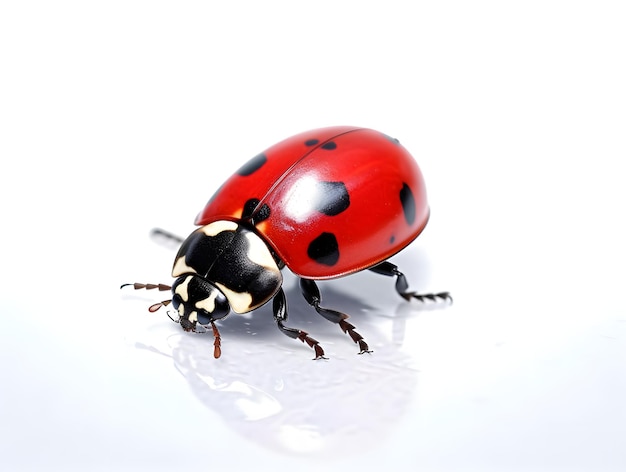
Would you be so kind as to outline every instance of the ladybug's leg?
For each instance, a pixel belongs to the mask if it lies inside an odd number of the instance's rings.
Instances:
[[[287,327],[282,323],[286,321],[288,316],[286,298],[282,289],[280,289],[274,298],[273,303],[274,318],[280,331],[284,334],[294,339],[298,339],[303,342],[304,342],[314,349],[316,355],[315,359],[325,359],[323,348],[320,346],[318,341],[309,336],[307,332],[298,329]]]
[[[184,238],[181,237],[163,229],[159,228],[152,229],[150,234],[153,239],[159,243],[163,245],[170,246],[173,248],[180,246],[184,242]]]
[[[320,306],[321,300],[321,294],[317,285],[313,280],[301,278],[300,285],[303,295],[306,300],[321,316],[330,321],[338,324],[341,329],[351,337],[354,342],[358,344],[360,350],[359,354],[367,353],[371,352],[367,344],[359,333],[355,331],[355,327],[346,321],[349,315],[333,310],[324,308]]]
[[[440,300],[452,303],[452,298],[448,292],[433,293],[427,294],[420,294],[408,291],[408,283],[404,274],[398,270],[397,266],[387,261],[385,261],[368,269],[376,273],[388,276],[395,276],[397,277],[395,286],[398,293],[406,300],[416,299],[420,301],[430,300],[435,301]]]

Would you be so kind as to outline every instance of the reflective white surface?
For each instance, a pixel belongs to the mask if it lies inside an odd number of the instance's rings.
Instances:
[[[3,164],[0,293],[0,470],[432,470],[436,471],[567,470],[620,471],[626,469],[626,345],[624,189],[625,121],[624,13],[619,3],[527,2],[516,7],[490,2],[419,4],[318,1],[308,6],[283,1],[219,5],[199,3],[108,2],[99,6],[77,2],[25,2],[0,5],[0,131],[0,154]],[[285,277],[291,324],[306,330],[323,344],[330,360],[313,362],[311,349],[278,333],[268,306],[247,317],[232,315],[220,323],[223,358],[212,359],[212,335],[187,335],[162,312],[150,314],[146,308],[168,294],[118,290],[126,282],[169,282],[175,250],[151,242],[148,232],[155,225],[182,234],[192,231],[194,216],[227,176],[249,158],[280,139],[303,130],[334,124],[366,125],[399,138],[421,164],[428,187],[433,217],[422,237],[394,259],[417,291],[450,290],[456,303],[445,310],[403,302],[393,291],[393,280],[368,272],[320,285],[326,306],[347,312],[375,352],[362,356],[341,330],[317,316],[298,293],[293,277]]]

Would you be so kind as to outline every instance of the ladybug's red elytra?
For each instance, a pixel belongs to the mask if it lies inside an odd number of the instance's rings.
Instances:
[[[304,298],[323,317],[335,323],[357,343],[361,353],[370,352],[364,339],[347,320],[348,315],[321,306],[321,295],[315,280],[337,278],[367,269],[379,274],[396,277],[396,291],[405,299],[453,301],[448,293],[420,294],[409,291],[405,276],[387,259],[403,249],[421,233],[428,221],[429,210],[423,176],[416,162],[398,140],[371,129],[344,126],[311,130],[286,139],[253,158],[244,165],[220,187],[196,218],[199,228],[183,241],[174,262],[172,276],[177,280],[171,285],[131,284],[136,288],[171,290],[173,299],[152,305],[151,312],[170,303],[177,310],[178,320],[185,331],[204,332],[210,327],[215,337],[215,358],[221,354],[221,340],[215,322],[231,312],[247,313],[273,300],[274,319],[280,331],[288,336],[305,342],[314,349],[316,359],[324,357],[324,351],[318,342],[302,330],[285,326],[288,314],[281,271],[285,266],[298,276]]]

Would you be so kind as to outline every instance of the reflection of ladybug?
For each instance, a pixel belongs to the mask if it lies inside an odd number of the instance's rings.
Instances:
[[[406,299],[452,301],[448,293],[424,294],[409,292],[405,276],[386,259],[400,251],[419,235],[426,225],[429,214],[423,177],[415,161],[397,140],[373,130],[353,127],[330,127],[302,133],[277,144],[253,158],[220,187],[195,220],[199,227],[182,243],[173,266],[172,304],[177,309],[180,323],[186,331],[203,332],[210,326],[215,336],[215,358],[220,356],[220,338],[214,321],[225,317],[231,309],[237,313],[247,313],[273,299],[274,319],[282,333],[305,342],[315,350],[316,359],[325,356],[322,347],[304,331],[286,326],[287,306],[282,286],[281,270],[285,265],[298,276],[304,298],[323,317],[335,323],[357,343],[361,353],[368,352],[368,346],[342,313],[321,307],[321,295],[314,280],[336,278],[366,269],[385,275],[397,277],[395,290]],[[134,284],[135,288],[171,289],[165,285]],[[169,300],[152,306],[151,311],[168,304]]]

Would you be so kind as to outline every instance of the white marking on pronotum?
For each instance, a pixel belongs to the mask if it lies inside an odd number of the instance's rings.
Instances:
[[[237,223],[231,221],[223,220],[219,220],[204,226],[197,231],[201,231],[208,236],[214,236],[224,231],[235,231],[238,227]]]
[[[273,257],[267,246],[256,234],[250,232],[245,234],[249,244],[249,250],[247,256],[251,261],[265,268],[277,273],[280,272]]]
[[[180,256],[175,262],[174,266],[172,270],[172,277],[178,277],[184,274],[189,273],[197,273],[195,269],[187,265],[185,256]]]
[[[252,297],[250,293],[244,292],[236,292],[230,289],[224,285],[216,282],[215,284],[222,292],[228,300],[233,311],[240,314],[249,312],[257,307],[251,307],[252,301]]]
[[[195,307],[199,309],[203,309],[211,314],[215,309],[215,301],[218,294],[217,290],[213,290],[208,297],[195,303]]]

